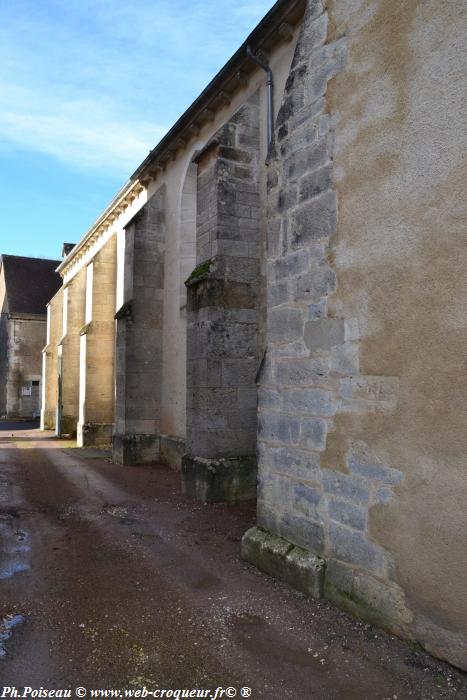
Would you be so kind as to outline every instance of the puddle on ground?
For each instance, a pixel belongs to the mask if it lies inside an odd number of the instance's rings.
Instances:
[[[0,566],[0,580],[8,579],[21,572],[26,571],[30,568],[28,558],[30,547],[27,541],[29,536],[25,530],[19,529],[13,529],[14,514],[8,513],[0,515],[0,539],[3,545],[2,548],[3,560]]]
[[[16,627],[24,622],[25,618],[22,614],[11,614],[6,616],[0,620],[0,658],[6,656],[6,641],[12,637],[13,631]]]
[[[29,565],[24,562],[13,562],[9,561],[7,564],[0,568],[0,579],[7,579],[12,577],[16,574],[25,571],[29,570]]]

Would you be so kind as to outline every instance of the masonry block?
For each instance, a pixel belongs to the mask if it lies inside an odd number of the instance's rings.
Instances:
[[[345,327],[343,319],[327,318],[319,318],[309,321],[305,324],[304,339],[307,346],[312,352],[317,351],[329,350],[334,346],[343,344],[345,336]]]
[[[97,446],[110,445],[112,442],[112,434],[113,424],[111,423],[102,424],[87,422],[88,423],[78,424],[78,446]]]
[[[405,638],[413,638],[412,623],[413,616],[407,607],[404,595],[399,586],[383,581],[363,572],[359,572],[349,565],[331,558],[326,563],[326,576],[324,584],[324,593],[325,597],[356,617]]]
[[[185,456],[182,459],[182,493],[204,502],[231,502],[254,498],[256,494],[256,482],[257,476],[256,459],[250,456],[215,459]]]
[[[266,573],[282,580],[311,597],[322,598],[324,575],[324,560],[261,528],[256,527],[247,531],[242,540],[241,557]]]
[[[158,462],[160,455],[160,439],[157,435],[128,433],[130,434],[114,434],[112,440],[112,449],[113,459],[117,464],[126,465],[134,465]]]
[[[291,237],[291,245],[295,249],[305,246],[315,241],[324,239],[335,233],[337,222],[337,204],[336,195],[332,190],[301,205],[294,211],[293,218],[293,225]]]

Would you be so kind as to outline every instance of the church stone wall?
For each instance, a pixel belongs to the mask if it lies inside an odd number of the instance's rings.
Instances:
[[[402,636],[417,639],[427,650],[467,669],[467,613],[464,581],[466,572],[465,465],[465,375],[459,375],[459,358],[467,338],[466,289],[462,281],[465,253],[460,224],[460,173],[465,171],[460,144],[462,39],[459,24],[462,3],[350,3],[333,0],[324,11],[319,2],[309,1],[276,126],[277,158],[269,173],[267,352],[259,387],[259,451],[258,528],[248,532],[243,541],[244,557],[310,594],[329,598],[345,609]]]

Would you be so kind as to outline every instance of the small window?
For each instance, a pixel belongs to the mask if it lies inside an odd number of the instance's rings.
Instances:
[[[39,380],[34,380],[31,382],[32,386],[39,386]]]

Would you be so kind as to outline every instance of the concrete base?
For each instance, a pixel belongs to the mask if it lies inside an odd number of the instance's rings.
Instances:
[[[160,435],[160,461],[169,466],[176,471],[181,471],[182,465],[182,459],[186,449],[185,441],[183,439],[165,435]]]
[[[119,464],[126,465],[132,465],[159,462],[160,456],[160,435],[136,434],[127,434],[120,435],[113,435],[112,442],[112,447],[113,461]]]
[[[323,594],[325,566],[324,559],[296,546],[284,539],[258,527],[254,527],[246,532],[242,540],[241,557],[266,573],[287,583],[294,588],[301,591],[307,595],[316,598],[321,598]]]
[[[182,493],[205,502],[232,502],[256,497],[257,463],[255,457],[246,456],[242,457],[219,459],[209,459],[184,455],[182,461]]]
[[[77,428],[77,443],[78,447],[111,445],[112,440],[112,424],[82,423],[78,423]]]

